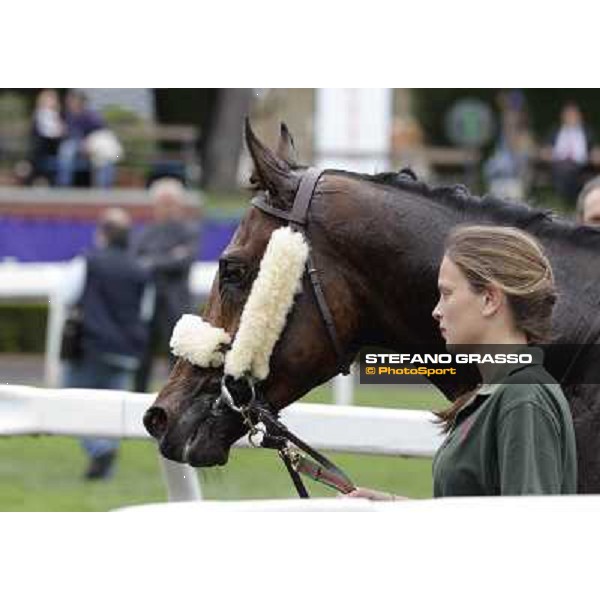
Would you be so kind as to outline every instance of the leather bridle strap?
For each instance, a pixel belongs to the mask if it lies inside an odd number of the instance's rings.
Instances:
[[[324,170],[314,167],[310,167],[306,171],[301,180],[296,194],[289,219],[292,222],[305,227],[307,223],[310,206],[316,186]]]
[[[300,182],[291,211],[285,211],[277,208],[268,203],[265,196],[256,196],[251,200],[251,204],[260,210],[270,215],[290,223],[293,230],[305,233],[308,220],[308,214],[316,186],[324,170],[313,167],[309,167],[303,176]],[[350,364],[345,358],[343,349],[339,339],[333,318],[325,297],[319,275],[312,256],[313,252],[309,251],[306,267],[306,272],[314,294],[321,317],[336,353],[338,371],[346,375],[350,372]]]
[[[343,493],[351,492],[356,487],[345,473],[324,456],[291,432],[268,409],[253,403],[248,408],[250,413],[254,413],[254,419],[263,423],[266,429],[261,446],[277,450],[293,482],[299,496],[306,499],[309,495],[300,477],[300,473]],[[274,207],[267,201],[268,193],[255,196],[251,201],[252,205],[265,213],[289,223],[293,231],[300,231],[307,237],[308,214],[315,189],[324,170],[311,167],[303,175],[296,193],[291,211],[287,211]],[[350,363],[345,358],[332,315],[325,297],[318,270],[315,265],[310,248],[306,264],[306,274],[314,295],[319,312],[336,354],[338,371],[347,375],[350,371]],[[292,446],[300,449],[311,457],[310,459],[297,452]]]
[[[296,193],[291,211],[279,209],[273,206],[267,200],[268,196],[268,192],[255,196],[251,200],[251,204],[266,213],[276,217],[303,227],[307,224],[307,216],[316,186],[324,170],[313,167],[309,167],[303,176]]]
[[[267,194],[266,192],[264,195],[260,195],[254,196],[251,200],[251,204],[262,211],[270,215],[289,222],[290,220],[290,212],[285,210],[279,209],[270,205],[266,200]]]
[[[327,330],[337,357],[337,371],[347,376],[350,372],[350,365],[344,356],[343,349],[339,340],[331,312],[327,303],[319,276],[316,268],[312,259],[312,254],[309,253],[307,260],[307,272],[316,301],[319,308],[320,314]]]
[[[218,406],[223,399],[224,406],[239,414],[249,430],[249,441],[252,446],[256,446],[253,440],[254,436],[262,430],[255,426],[259,423],[263,424],[261,447],[277,450],[289,474],[300,497],[306,498],[309,496],[300,476],[302,474],[346,494],[356,488],[349,477],[338,467],[326,457],[290,431],[284,424],[280,422],[277,414],[270,405],[254,387],[255,382],[250,378],[245,379],[251,391],[251,397],[248,403],[240,406],[235,404],[232,394],[227,387],[226,376],[224,376],[221,385],[221,395],[217,401]],[[300,453],[297,449],[303,450],[310,458]]]
[[[267,448],[277,449],[292,479],[300,497],[308,497],[308,494],[299,476],[300,473],[305,475],[318,482],[333,488],[342,493],[348,493],[354,490],[355,486],[349,477],[336,465],[326,457],[293,433],[271,413],[269,409],[255,405],[251,407],[255,419],[263,423],[266,429],[261,446]],[[313,460],[308,459],[291,448],[290,444],[308,454]]]
[[[289,455],[284,449],[279,449],[278,453],[281,459],[284,464],[289,475],[300,498],[310,498],[309,494],[301,478],[299,473],[292,463],[292,460]]]

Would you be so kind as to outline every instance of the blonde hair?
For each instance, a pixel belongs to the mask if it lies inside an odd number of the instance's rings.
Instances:
[[[475,292],[480,292],[490,285],[496,285],[505,293],[516,327],[526,335],[528,343],[537,344],[550,341],[552,311],[557,298],[554,277],[550,262],[538,241],[532,236],[516,228],[508,227],[475,225],[458,227],[451,232],[446,242],[445,254],[461,271]],[[456,400],[450,408],[436,412],[444,431],[449,431],[457,413],[473,394],[467,393]]]
[[[550,337],[552,311],[557,297],[553,272],[550,262],[538,241],[532,236],[516,228],[476,225],[460,227],[452,231],[446,242],[446,255],[463,273],[474,291],[480,292],[492,284],[500,288],[506,295],[516,327],[525,334],[529,343],[542,343],[548,341]]]

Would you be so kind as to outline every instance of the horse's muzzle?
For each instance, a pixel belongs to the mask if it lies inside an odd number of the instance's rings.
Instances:
[[[228,461],[230,447],[245,431],[240,415],[226,411],[216,415],[212,409],[215,399],[211,395],[203,394],[177,418],[169,413],[167,408],[155,405],[148,409],[143,418],[144,425],[149,434],[158,441],[161,454],[168,459],[198,467],[204,467],[224,464]]]

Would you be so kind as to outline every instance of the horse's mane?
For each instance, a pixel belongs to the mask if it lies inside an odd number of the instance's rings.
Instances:
[[[536,234],[543,234],[567,242],[572,242],[596,249],[600,248],[600,229],[577,224],[556,215],[552,210],[532,208],[526,204],[503,199],[490,195],[480,197],[472,194],[463,184],[432,186],[418,179],[412,170],[404,169],[398,172],[384,172],[372,175],[352,173],[348,171],[336,170],[338,173],[365,181],[390,187],[396,190],[419,195],[436,202],[451,206],[461,213],[493,217],[505,223],[526,229]]]

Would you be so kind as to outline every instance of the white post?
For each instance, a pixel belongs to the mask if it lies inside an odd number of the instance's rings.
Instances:
[[[66,305],[61,300],[58,291],[53,291],[49,297],[48,317],[47,321],[46,340],[45,366],[44,379],[47,387],[59,387],[61,382],[60,346],[63,326],[66,319]]]
[[[160,461],[164,479],[168,492],[168,501],[174,502],[198,500],[202,500],[202,495],[200,485],[194,468],[188,465],[176,463],[160,456]]]
[[[350,373],[346,376],[341,374],[336,376],[333,381],[333,389],[334,403],[337,405],[341,405],[348,406],[353,404],[354,386],[354,368],[351,364]]]
[[[341,168],[357,172],[372,173],[387,170],[389,166],[391,143],[393,108],[393,90],[388,88],[318,88],[315,93],[315,137],[314,146],[317,166],[325,168]]]

